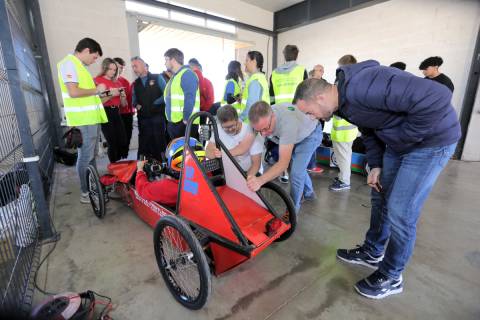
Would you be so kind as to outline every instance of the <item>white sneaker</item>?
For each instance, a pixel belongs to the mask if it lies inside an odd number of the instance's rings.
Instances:
[[[279,178],[280,182],[286,184],[289,182],[289,177],[288,172],[285,171]]]
[[[80,202],[84,204],[90,204],[91,202],[90,203],[89,193],[83,193],[82,191],[80,198]]]

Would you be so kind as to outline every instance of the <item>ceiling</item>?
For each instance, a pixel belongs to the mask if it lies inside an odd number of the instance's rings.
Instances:
[[[268,11],[275,12],[288,7],[295,4],[304,1],[302,0],[240,0],[242,1],[261,8],[266,10]]]

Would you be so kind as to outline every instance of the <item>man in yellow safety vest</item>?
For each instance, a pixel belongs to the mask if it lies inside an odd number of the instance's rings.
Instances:
[[[66,120],[68,127],[77,127],[80,131],[82,135],[82,144],[78,149],[78,154],[76,167],[80,180],[81,194],[80,203],[90,203],[87,187],[86,174],[86,170],[89,164],[95,165],[95,156],[98,149],[98,140],[100,124],[108,121],[99,95],[104,94],[116,96],[120,94],[118,89],[112,89],[107,94],[105,85],[96,86],[90,73],[86,67],[94,63],[102,54],[102,50],[99,44],[94,40],[90,38],[84,38],[78,42],[73,54],[68,55],[57,64],[58,76],[63,102]]]

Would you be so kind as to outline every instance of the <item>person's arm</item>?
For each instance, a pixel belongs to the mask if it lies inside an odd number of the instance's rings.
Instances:
[[[272,80],[272,76],[270,76],[269,85],[270,104],[273,105],[275,104],[275,96]]]
[[[248,88],[248,98],[246,102],[246,107],[243,111],[239,116],[239,118],[243,120],[248,119],[248,114],[251,106],[256,102],[261,100],[262,94],[262,88],[260,84],[257,80],[253,80],[250,84]]]
[[[216,143],[213,141],[211,140],[207,142],[206,151],[205,149],[206,155],[206,156],[208,159],[221,158],[221,151],[216,147]]]
[[[250,149],[255,139],[255,136],[253,132],[249,132],[239,144],[233,148],[229,150],[232,156],[239,156],[244,154],[248,152]]]
[[[224,100],[229,104],[232,104],[236,102],[236,98],[234,96],[235,87],[233,81],[232,83],[231,81],[227,83],[225,90]]]
[[[163,78],[160,73],[158,76],[157,83],[158,89],[159,87],[162,92],[162,96],[161,96],[154,101],[153,104],[157,106],[165,103],[164,100],[164,92],[166,85],[164,78]]]
[[[383,168],[383,156],[385,149],[385,144],[377,137],[372,129],[362,128],[358,128],[362,134],[362,140],[365,146],[367,162],[370,168]]]
[[[279,160],[262,175],[260,177],[250,176],[247,177],[247,184],[250,190],[255,192],[259,190],[261,186],[270,181],[281,175],[288,168],[291,158],[294,146],[294,144],[282,145],[282,143],[279,147]]]
[[[195,72],[185,72],[182,76],[181,82],[181,86],[183,90],[184,94],[184,99],[183,120],[185,124],[192,114],[193,110],[196,100],[196,94],[199,84],[198,79],[194,73]]]
[[[214,102],[214,89],[212,84],[211,81],[205,78],[206,88],[205,104],[207,109],[208,111]]]
[[[250,176],[254,176],[259,172],[261,165],[261,154],[257,154],[255,155],[251,155],[251,159],[252,163],[250,167],[247,172],[247,177]]]

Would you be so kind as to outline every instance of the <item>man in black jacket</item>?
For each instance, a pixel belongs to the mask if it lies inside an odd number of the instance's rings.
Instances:
[[[133,72],[139,77],[133,82],[132,99],[132,105],[136,107],[137,113],[139,132],[139,141],[138,156],[145,155],[161,160],[161,154],[165,151],[168,141],[166,131],[165,105],[163,96],[166,84],[164,78],[160,75],[150,73],[145,62],[139,57],[135,57],[131,59]]]

